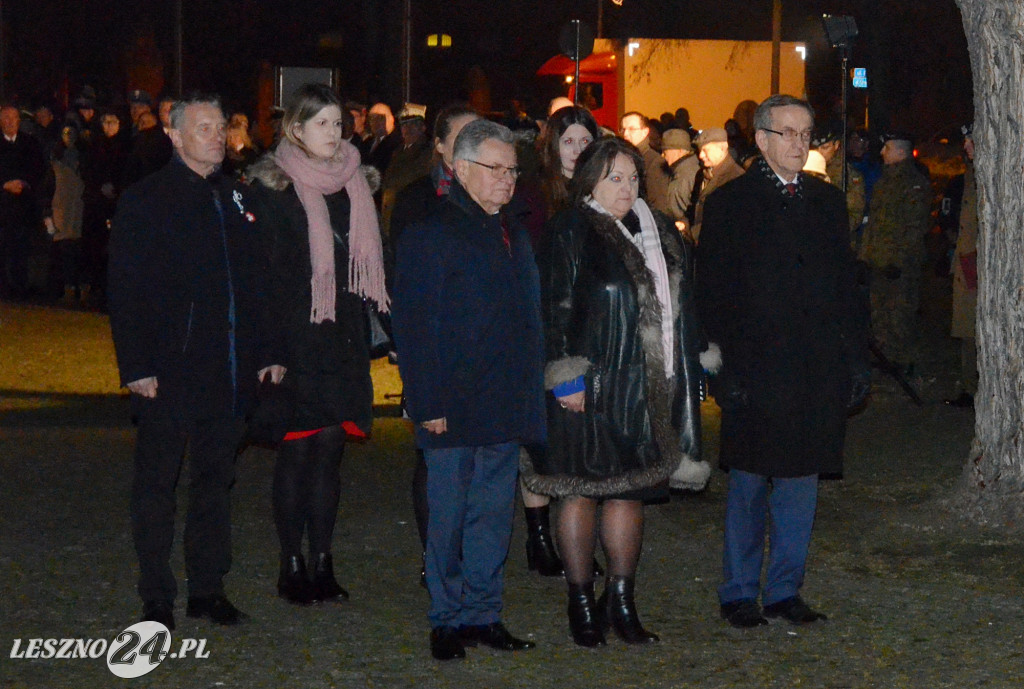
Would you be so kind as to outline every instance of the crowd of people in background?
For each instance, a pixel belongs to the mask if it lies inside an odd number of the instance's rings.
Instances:
[[[139,422],[132,514],[144,618],[172,627],[176,581],[169,567],[177,473],[188,440],[194,476],[185,537],[190,616],[233,625],[248,618],[223,593],[230,564],[230,488],[242,419],[273,404],[267,441],[279,448],[272,495],[280,547],[278,595],[296,606],[349,598],[335,577],[333,542],[344,445],[371,433],[370,322],[394,309],[392,356],[400,368],[418,449],[411,499],[423,551],[420,582],[430,593],[431,652],[439,661],[460,658],[478,643],[511,652],[532,648],[501,623],[503,575],[517,485],[525,513],[528,568],[567,581],[569,630],[577,645],[602,646],[610,630],[630,645],[658,642],[637,613],[635,584],[643,543],[644,503],[706,488],[712,471],[701,450],[700,403],[708,387],[723,411],[721,465],[730,472],[720,615],[735,628],[757,627],[773,617],[804,625],[826,619],[800,598],[820,477],[841,475],[845,415],[870,392],[869,344],[906,376],[914,371],[918,292],[934,194],[907,133],[887,132],[877,159],[865,131],[816,121],[808,103],[785,95],[741,103],[729,121],[697,130],[684,107],[655,119],[631,110],[609,132],[586,108],[555,98],[545,118],[492,117],[456,103],[430,118],[425,105],[346,102],[324,85],[306,85],[281,110],[276,138],[265,153],[253,139],[245,112],[225,112],[214,96],[159,99],[137,89],[127,95],[128,117],[98,104],[87,86],[61,120],[47,105],[27,112],[8,104],[0,108],[0,297],[109,308],[120,370]],[[969,166],[954,208],[944,206],[958,299],[953,334],[963,339],[963,394],[948,403],[968,407],[976,384],[972,300],[977,290],[975,185]],[[33,264],[40,240],[49,243],[49,265]],[[767,542],[770,562],[763,584],[761,564]]]

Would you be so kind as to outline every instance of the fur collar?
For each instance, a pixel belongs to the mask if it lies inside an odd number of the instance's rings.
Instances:
[[[654,485],[666,480],[679,465],[683,457],[676,431],[671,423],[671,412],[676,384],[666,378],[661,328],[661,304],[657,298],[654,277],[647,267],[643,254],[623,233],[612,217],[587,208],[580,208],[580,212],[600,240],[607,244],[610,252],[621,258],[637,292],[639,330],[644,356],[647,384],[645,397],[651,424],[652,437],[659,450],[660,458],[656,464],[643,469],[605,479],[590,479],[565,475],[540,475],[535,472],[525,449],[521,454],[521,475],[526,486],[536,492],[557,497],[577,495],[599,496],[612,495]],[[673,312],[678,322],[680,305],[679,285],[684,267],[684,257],[680,239],[672,234],[676,230],[655,214],[668,271]],[[675,350],[678,363],[681,344],[677,326]]]

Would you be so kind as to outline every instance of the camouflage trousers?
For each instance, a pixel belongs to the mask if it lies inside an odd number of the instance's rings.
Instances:
[[[872,276],[870,288],[871,322],[872,333],[884,354],[895,363],[906,364],[916,361],[917,313],[919,306],[920,274],[908,274],[904,272],[899,279],[888,280],[876,270]]]

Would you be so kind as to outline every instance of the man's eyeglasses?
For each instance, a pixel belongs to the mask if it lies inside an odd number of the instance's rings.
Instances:
[[[504,178],[507,173],[514,182],[521,173],[521,168],[517,167],[508,167],[498,164],[488,164],[473,160],[467,161],[485,168],[489,169],[492,177],[499,180]]]
[[[763,131],[773,133],[782,137],[785,142],[792,143],[798,140],[804,143],[809,143],[812,138],[812,131],[799,131],[789,128],[780,131],[768,128],[763,128]]]

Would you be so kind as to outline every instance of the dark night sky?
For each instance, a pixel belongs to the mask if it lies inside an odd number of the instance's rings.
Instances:
[[[259,64],[322,64],[341,68],[344,93],[362,99],[399,100],[400,0],[185,0],[185,88],[216,89],[242,108],[254,106]],[[926,136],[972,117],[970,70],[960,16],[953,0],[784,0],[783,39],[809,43],[808,92],[820,113],[838,94],[838,57],[825,43],[819,19],[823,12],[854,15],[861,31],[851,64],[870,67],[872,115],[878,125],[896,124]],[[84,82],[96,86],[104,97],[115,102],[141,79],[174,85],[173,0],[5,0],[6,93],[27,101],[42,98],[61,102],[64,87],[73,97]],[[556,51],[560,26],[573,16],[595,24],[597,1],[486,0],[413,0],[414,47],[413,98],[433,104],[465,95],[468,68],[479,64],[489,80],[494,108],[503,108],[514,94],[539,104],[544,97],[531,74]],[[771,39],[771,0],[625,0],[622,8],[604,0],[605,34],[611,37],[634,36],[696,38]],[[426,33],[447,32],[453,36],[454,48],[443,55],[421,49]],[[127,71],[144,54],[150,71]],[[856,93],[853,108],[864,108]]]

